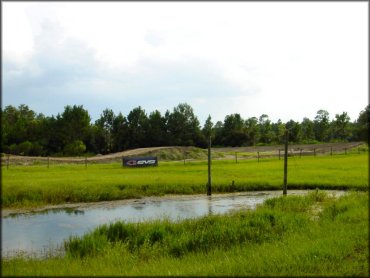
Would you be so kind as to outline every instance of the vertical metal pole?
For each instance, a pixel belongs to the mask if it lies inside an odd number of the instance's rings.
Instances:
[[[284,180],[283,191],[283,195],[287,195],[287,170],[288,152],[288,130],[286,130],[285,133],[285,144],[284,161]]]
[[[208,178],[207,191],[207,195],[210,196],[211,194],[211,135],[209,138],[208,155]]]

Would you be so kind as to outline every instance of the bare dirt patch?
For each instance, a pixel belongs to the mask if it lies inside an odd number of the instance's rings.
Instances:
[[[40,164],[65,164],[104,163],[120,162],[122,157],[156,155],[163,151],[175,154],[172,159],[164,159],[167,160],[180,160],[184,158],[178,153],[183,153],[188,154],[195,150],[203,150],[201,149],[189,146],[185,147],[179,146],[163,146],[161,147],[140,148],[104,155],[98,155],[91,157],[39,157],[25,156],[9,155],[9,161],[8,160],[8,155],[1,157],[1,161],[2,165],[6,165],[8,161],[10,165],[30,165],[39,163]],[[273,157],[283,153],[284,145],[275,145],[273,146],[261,146],[212,148],[213,155],[213,159],[232,159],[235,157],[235,153],[250,153],[249,158],[264,157]],[[312,144],[297,144],[289,145],[289,155],[305,155],[338,153],[342,153],[353,148],[358,147],[365,144],[362,142],[350,142],[346,143],[334,143]],[[204,156],[195,157],[187,156],[186,160],[202,159],[206,159],[206,155],[204,152]],[[240,156],[238,159],[245,159],[249,157]]]

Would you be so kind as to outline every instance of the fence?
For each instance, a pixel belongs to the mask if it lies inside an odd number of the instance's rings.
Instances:
[[[5,155],[1,157],[1,166],[8,168],[17,165],[43,165],[47,168],[55,165],[66,164],[78,164],[87,168],[89,164],[99,164],[116,162],[121,163],[123,157],[121,156],[106,158],[103,156],[85,157],[73,158],[49,157],[28,157],[5,154]],[[311,156],[349,154],[368,152],[368,147],[362,142],[353,142],[349,143],[331,143],[323,144],[301,145],[289,145],[288,150],[288,156],[300,157],[305,156]],[[243,160],[251,159],[259,161],[265,158],[274,158],[283,160],[284,156],[284,151],[283,146],[262,146],[260,147],[248,147],[226,148],[212,148],[212,153],[218,152],[224,154],[223,157],[213,158],[211,160],[233,160],[237,163]],[[184,163],[194,161],[206,160],[208,158],[200,159],[192,159],[187,157],[187,154],[184,150],[183,157],[180,161]]]

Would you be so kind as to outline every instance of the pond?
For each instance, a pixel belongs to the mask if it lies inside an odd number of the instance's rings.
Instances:
[[[281,191],[256,191],[230,194],[215,194],[211,196],[199,195],[152,197],[137,199],[87,204],[79,204],[71,208],[64,208],[52,209],[36,212],[12,214],[2,217],[2,257],[9,257],[19,254],[41,257],[62,252],[63,241],[72,235],[80,236],[100,225],[118,220],[123,220],[129,222],[136,222],[162,218],[168,218],[175,221],[187,218],[192,218],[212,214],[221,214],[239,208],[253,209],[259,204],[263,203],[266,199],[283,195]],[[290,190],[287,195],[300,195],[308,193],[308,190]],[[342,194],[344,191],[328,191],[337,194]]]

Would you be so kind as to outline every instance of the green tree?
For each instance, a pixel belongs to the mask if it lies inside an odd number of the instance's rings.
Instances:
[[[163,118],[160,112],[161,111],[155,110],[156,111],[150,113],[148,119],[148,128],[146,134],[148,142],[147,145],[150,146],[163,146],[167,144],[166,131],[166,120],[164,116]]]
[[[336,114],[334,119],[331,124],[332,126],[332,138],[335,139],[342,141],[347,141],[351,138],[352,134],[350,122],[350,118],[347,113],[348,112],[344,112],[341,114]]]
[[[203,128],[202,131],[205,137],[206,138],[210,138],[208,137],[213,136],[213,123],[211,119],[211,116],[209,115],[206,120]]]
[[[255,117],[250,117],[252,118],[248,118],[245,122],[245,127],[247,136],[249,140],[249,145],[253,145],[253,146],[257,144],[259,140],[260,135],[259,130],[258,123],[258,119]]]
[[[46,145],[46,153],[49,154],[58,153],[62,153],[64,145],[65,145],[65,139],[64,130],[62,124],[63,124],[59,114],[59,118],[57,115],[57,118],[53,116],[49,117],[46,117],[42,122],[41,126],[43,127],[43,131],[41,141],[44,141],[44,145]]]
[[[292,142],[296,143],[300,142],[302,137],[301,132],[301,127],[299,123],[294,121],[295,120],[291,120],[287,122],[285,126],[286,128],[289,132],[289,141]]]
[[[58,126],[61,132],[59,135],[63,141],[63,145],[73,144],[76,141],[86,141],[89,133],[90,127],[90,123],[91,119],[89,115],[87,110],[84,109],[82,105],[78,106],[74,105],[74,106],[67,105],[64,110],[64,111],[60,116],[58,113],[57,118]]]
[[[354,126],[355,140],[367,142],[369,142],[369,136],[370,116],[370,105],[367,105],[364,110],[361,111],[357,120],[355,121]]]
[[[277,122],[278,123],[273,123],[271,124],[272,128],[272,131],[274,135],[272,141],[277,144],[283,144],[284,142],[284,136],[285,130],[286,128],[284,123],[279,119]]]
[[[108,153],[112,151],[113,137],[113,126],[114,124],[115,116],[114,112],[110,109],[106,108],[102,113],[100,117],[95,123],[95,125],[102,129],[104,135],[105,143],[105,153]]]
[[[223,146],[223,140],[224,142],[223,135],[223,122],[221,121],[217,121],[213,128],[214,134],[214,139],[212,143],[215,146]]]
[[[113,150],[117,152],[125,150],[128,146],[128,126],[127,119],[121,114],[123,113],[119,113],[115,118],[113,124],[113,129],[112,133],[113,139]]]
[[[127,117],[128,135],[128,147],[130,148],[145,147],[150,145],[150,142],[148,138],[146,138],[146,131],[148,127],[148,118],[144,110],[143,110],[140,106],[135,108],[131,111],[130,112]]]
[[[2,126],[2,134],[3,144],[19,144],[25,141],[29,140],[33,132],[32,123],[35,120],[36,114],[32,109],[31,111],[27,105],[22,104],[17,108],[10,105],[5,107],[1,114]]]
[[[314,128],[315,136],[316,140],[323,142],[325,142],[329,141],[330,137],[330,133],[329,129],[330,125],[329,113],[325,110],[319,110],[316,115],[314,121]]]
[[[64,154],[67,155],[73,156],[77,155],[81,155],[85,152],[86,148],[85,144],[80,140],[75,140],[75,141],[66,145],[65,144],[64,150]]]
[[[223,126],[223,141],[224,145],[229,146],[241,146],[246,144],[247,142],[247,135],[244,129],[244,121],[240,115],[240,114],[236,113],[235,114],[227,115],[225,118]]]
[[[301,123],[301,132],[303,143],[309,143],[315,140],[314,123],[314,122],[309,119],[305,117]]]
[[[264,114],[262,114],[259,118],[258,124],[259,128],[260,139],[260,143],[266,144],[270,144],[272,142],[274,135],[272,129],[271,121],[269,119],[268,115]]]
[[[201,133],[199,120],[197,118],[194,114],[192,107],[186,103],[181,103],[174,108],[172,113],[167,114],[167,130],[172,136],[171,140],[173,145],[181,145],[190,146],[197,145],[197,143],[201,141]]]

